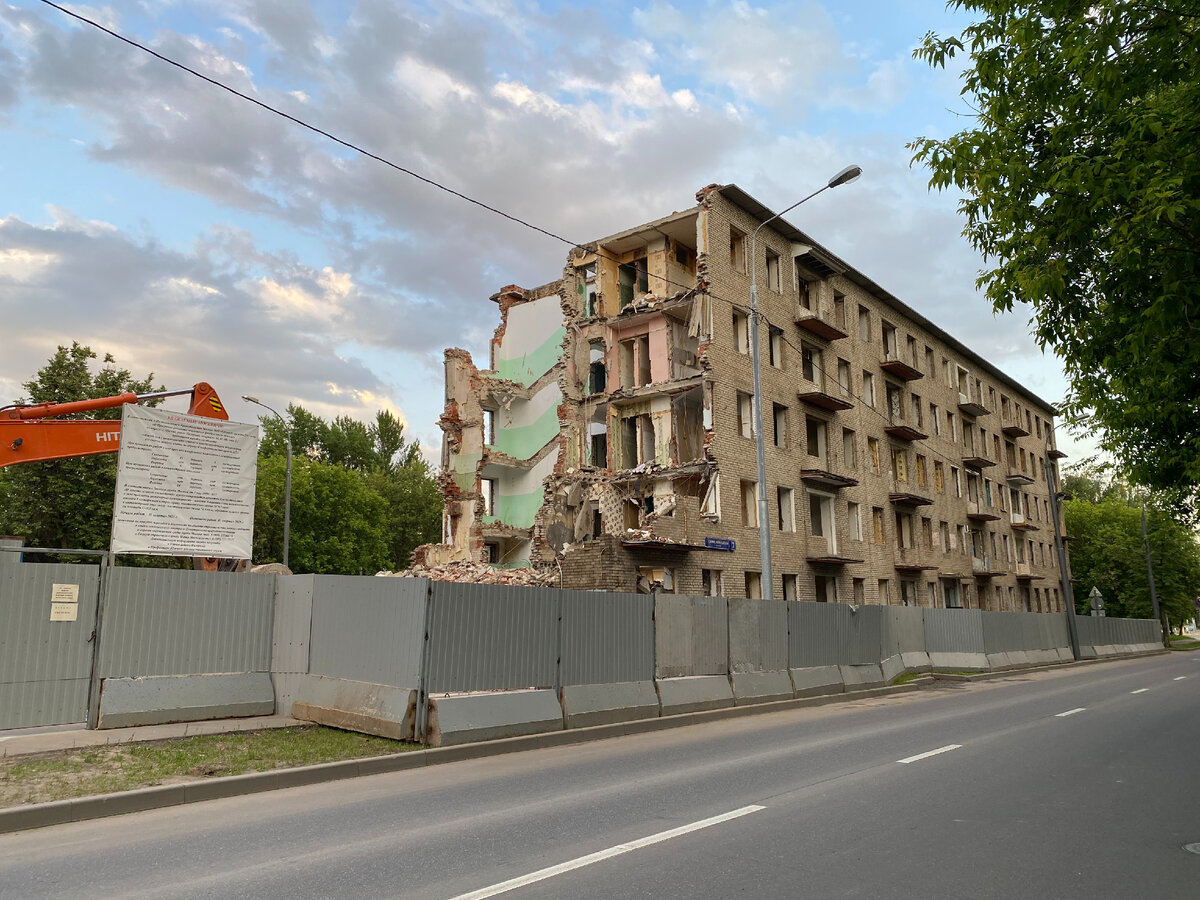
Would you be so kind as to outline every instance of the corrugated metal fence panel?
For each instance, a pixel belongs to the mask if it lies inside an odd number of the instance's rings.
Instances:
[[[656,678],[689,676],[695,674],[692,635],[693,608],[690,597],[671,595],[657,595],[654,600]]]
[[[554,589],[434,582],[432,586],[432,612],[429,653],[429,691],[433,693],[553,687],[556,682],[558,634],[558,603]]]
[[[783,602],[731,597],[728,601],[729,660],[733,673],[785,670],[788,656],[787,636],[788,630],[787,607]]]
[[[12,553],[13,561],[0,568],[0,729],[84,722],[87,712],[87,696],[93,645],[88,641],[94,624],[98,587],[98,566],[55,564],[19,563]],[[51,596],[54,584],[78,585],[78,604],[75,621],[50,622]]]
[[[308,575],[292,575],[288,576],[276,576],[271,663],[271,671],[278,673],[307,673],[309,669],[309,642],[311,626],[314,579],[318,576]]]
[[[694,675],[705,675],[728,674],[728,601],[721,597],[688,597],[692,604],[693,649]]]
[[[1042,614],[1042,624],[1044,631],[1044,645],[1041,649],[1070,648],[1070,636],[1065,614]]]
[[[561,591],[562,613],[562,683],[566,685],[615,683],[652,680],[654,676],[654,598],[649,595],[580,591]]]
[[[1081,644],[1086,646],[1126,644],[1159,643],[1161,639],[1161,627],[1155,619],[1129,619],[1109,617],[1078,616],[1076,620]]]
[[[928,652],[953,653],[985,653],[982,620],[982,611],[962,609],[924,609],[926,645]]]
[[[179,570],[113,567],[105,612],[100,653],[100,676],[112,677],[270,671],[275,576]]]
[[[313,576],[312,619],[309,657],[312,674],[415,689],[418,685],[425,626],[425,613],[429,582],[425,579],[364,576],[322,576]]]
[[[854,613],[847,604],[794,601],[789,604],[789,666],[795,668],[835,665],[858,665],[880,662],[882,648],[883,622],[887,612],[886,607],[862,606]]]
[[[887,617],[883,645],[883,654],[884,658],[900,653],[919,652],[925,649],[923,609],[914,607],[887,607]]]
[[[1023,637],[1020,617],[1031,614],[1014,612],[995,612],[981,611],[979,617],[982,630],[984,651],[991,654],[1023,649],[1022,643]]]

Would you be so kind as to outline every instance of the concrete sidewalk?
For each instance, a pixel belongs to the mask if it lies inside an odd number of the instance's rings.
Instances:
[[[310,724],[289,717],[272,715],[267,716],[98,730],[88,730],[78,725],[56,726],[0,731],[0,758],[67,750],[74,748],[160,740],[208,734],[258,730]]]

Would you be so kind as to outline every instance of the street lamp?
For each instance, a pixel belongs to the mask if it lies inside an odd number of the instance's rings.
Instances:
[[[285,489],[285,500],[282,560],[284,567],[289,568],[290,509],[291,501],[292,457],[292,445],[286,420],[275,410],[255,397],[247,395],[242,395],[242,400],[259,406],[269,411],[283,424],[286,449]]]
[[[1050,510],[1054,531],[1055,545],[1059,566],[1060,581],[1064,602],[1069,639],[1074,659],[1079,660],[1081,656],[1072,584],[1068,568],[1065,544],[1062,533],[1059,502],[1060,496],[1054,467],[1050,459],[1051,433],[1056,427],[1048,422],[1045,431],[1045,441],[1043,461],[1049,496]]]
[[[826,185],[764,221],[752,233],[750,253],[751,342],[754,392],[753,403],[753,417],[756,434],[758,525],[759,529],[761,572],[760,579],[762,598],[769,601],[773,599],[773,580],[771,564],[771,549],[765,471],[765,449],[762,407],[761,371],[758,303],[756,241],[758,232],[766,225],[824,191],[856,180],[862,173],[860,166],[852,165],[843,169],[830,179]]]

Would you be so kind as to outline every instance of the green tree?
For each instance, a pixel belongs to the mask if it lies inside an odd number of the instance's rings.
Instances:
[[[1075,498],[1064,503],[1065,531],[1071,536],[1070,557],[1077,611],[1087,615],[1089,594],[1093,586],[1101,590],[1109,615],[1142,618],[1153,617],[1141,525],[1141,499],[1124,490],[1113,490],[1093,479],[1091,487],[1076,491]],[[1160,507],[1151,496],[1146,504],[1147,530],[1158,598],[1169,623],[1175,627],[1196,617],[1195,600],[1200,594],[1200,547],[1195,533]],[[1092,480],[1077,472],[1063,479]],[[1085,499],[1084,494],[1099,497],[1096,501]]]
[[[938,68],[960,53],[970,53],[961,91],[975,118],[972,126],[946,139],[920,138],[908,145],[931,172],[930,187],[961,190],[965,236],[987,260],[978,280],[997,312],[1031,303],[1038,340],[1061,358],[1070,382],[1064,410],[1069,420],[1100,426],[1103,446],[1121,458],[1132,481],[1154,488],[1193,515],[1200,478],[1200,302],[1200,0],[1093,0],[950,0],[951,7],[973,11],[982,18],[954,38],[928,34],[913,55]]]
[[[298,456],[293,463],[291,522],[289,561],[293,571],[320,574],[371,574],[390,566],[387,511],[384,499],[368,486],[361,474],[346,468]],[[281,455],[260,457],[256,485],[254,557],[256,561],[282,558],[282,529],[286,459]]]
[[[302,499],[294,477],[289,561],[294,571],[356,573],[360,570],[405,569],[416,546],[440,539],[442,503],[439,490],[417,442],[409,442],[404,433],[404,426],[393,414],[380,410],[370,425],[341,415],[328,423],[298,405],[288,405],[286,423],[272,416],[261,417],[264,434],[260,446],[260,477],[256,508],[255,558],[259,561],[282,558],[283,468],[286,436],[290,435],[297,468],[302,460],[317,467],[311,470],[319,474],[330,468],[349,474],[379,503],[384,515],[380,524],[369,514],[365,520],[371,528],[378,526],[383,536],[384,553],[378,560],[359,546],[375,545],[366,536],[367,527],[339,536],[345,542],[340,553],[325,556],[322,565],[341,565],[345,568],[314,568],[310,558],[298,553],[300,531],[309,527],[304,521],[326,528],[335,523],[319,519],[302,520],[299,509]],[[272,466],[278,459],[278,480]]]
[[[109,545],[116,476],[116,454],[107,454],[13,465],[0,469],[0,533],[23,536],[28,547],[105,550]],[[91,363],[99,357],[91,348],[74,342],[70,347],[60,346],[33,379],[22,385],[28,396],[17,403],[63,402],[111,396],[126,392],[143,393],[153,390],[152,375],[136,380],[127,369],[119,368],[111,354],[105,354],[99,369],[93,372]],[[120,407],[79,414],[70,418],[120,419]],[[146,560],[122,558],[128,564]]]

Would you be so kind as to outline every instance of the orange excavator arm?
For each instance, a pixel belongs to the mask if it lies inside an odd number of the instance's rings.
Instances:
[[[216,392],[209,384],[201,382],[189,389],[142,394],[126,393],[117,396],[60,403],[46,403],[23,406],[12,406],[0,409],[0,467],[23,463],[114,452],[119,449],[121,420],[95,419],[60,420],[55,417],[117,407],[124,404],[190,394],[191,402],[188,413],[209,418],[227,420],[228,416]]]

